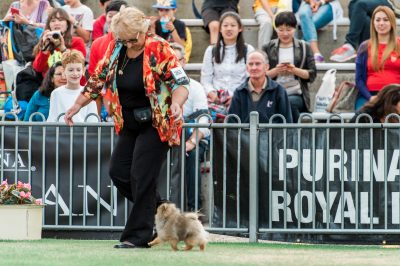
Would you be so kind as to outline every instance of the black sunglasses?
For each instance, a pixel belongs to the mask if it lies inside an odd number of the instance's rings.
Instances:
[[[117,39],[116,42],[121,43],[124,45],[127,45],[129,43],[134,44],[138,42],[139,40],[139,36],[140,32],[138,32],[136,38],[125,40]]]

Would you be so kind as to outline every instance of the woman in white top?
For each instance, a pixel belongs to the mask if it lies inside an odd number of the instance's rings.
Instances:
[[[201,84],[204,86],[209,103],[222,104],[228,107],[234,92],[245,80],[247,76],[246,67],[246,58],[248,53],[254,50],[252,46],[244,43],[243,32],[243,28],[240,16],[234,12],[226,12],[221,16],[218,40],[216,44],[208,47],[205,52],[201,73]]]

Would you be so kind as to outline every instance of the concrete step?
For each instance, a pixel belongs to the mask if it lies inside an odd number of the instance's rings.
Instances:
[[[192,1],[188,0],[177,0],[177,10],[176,17],[182,19],[182,18],[189,19],[194,19],[195,17],[192,10]],[[126,0],[130,6],[135,6],[141,10],[147,15],[157,15],[156,10],[151,6],[158,1],[154,0],[148,1],[132,0]],[[254,0],[239,0],[239,12],[242,18],[253,18],[254,14],[252,8]],[[94,13],[95,18],[101,15],[103,11],[100,8],[97,0],[81,0],[82,3],[90,7]],[[0,0],[0,16],[2,19],[5,15],[11,3],[16,0]],[[347,12],[348,0],[340,0],[346,17],[347,17]],[[195,0],[196,6],[200,13],[202,0]]]

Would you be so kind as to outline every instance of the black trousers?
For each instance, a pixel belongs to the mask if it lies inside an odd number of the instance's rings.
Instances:
[[[146,245],[152,238],[156,205],[156,186],[162,162],[168,150],[168,144],[161,142],[157,130],[151,126],[151,122],[140,124],[135,121],[132,114],[123,112],[124,126],[118,138],[116,146],[112,154],[110,165],[110,176],[120,193],[129,200],[133,202],[133,205],[123,232],[120,239],[121,242],[128,241],[136,245],[141,246]]]

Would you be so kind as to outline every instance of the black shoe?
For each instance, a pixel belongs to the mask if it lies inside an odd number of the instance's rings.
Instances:
[[[131,244],[122,243],[114,245],[114,248],[120,249],[135,248],[150,248],[150,246],[146,244],[147,245],[137,245]]]

